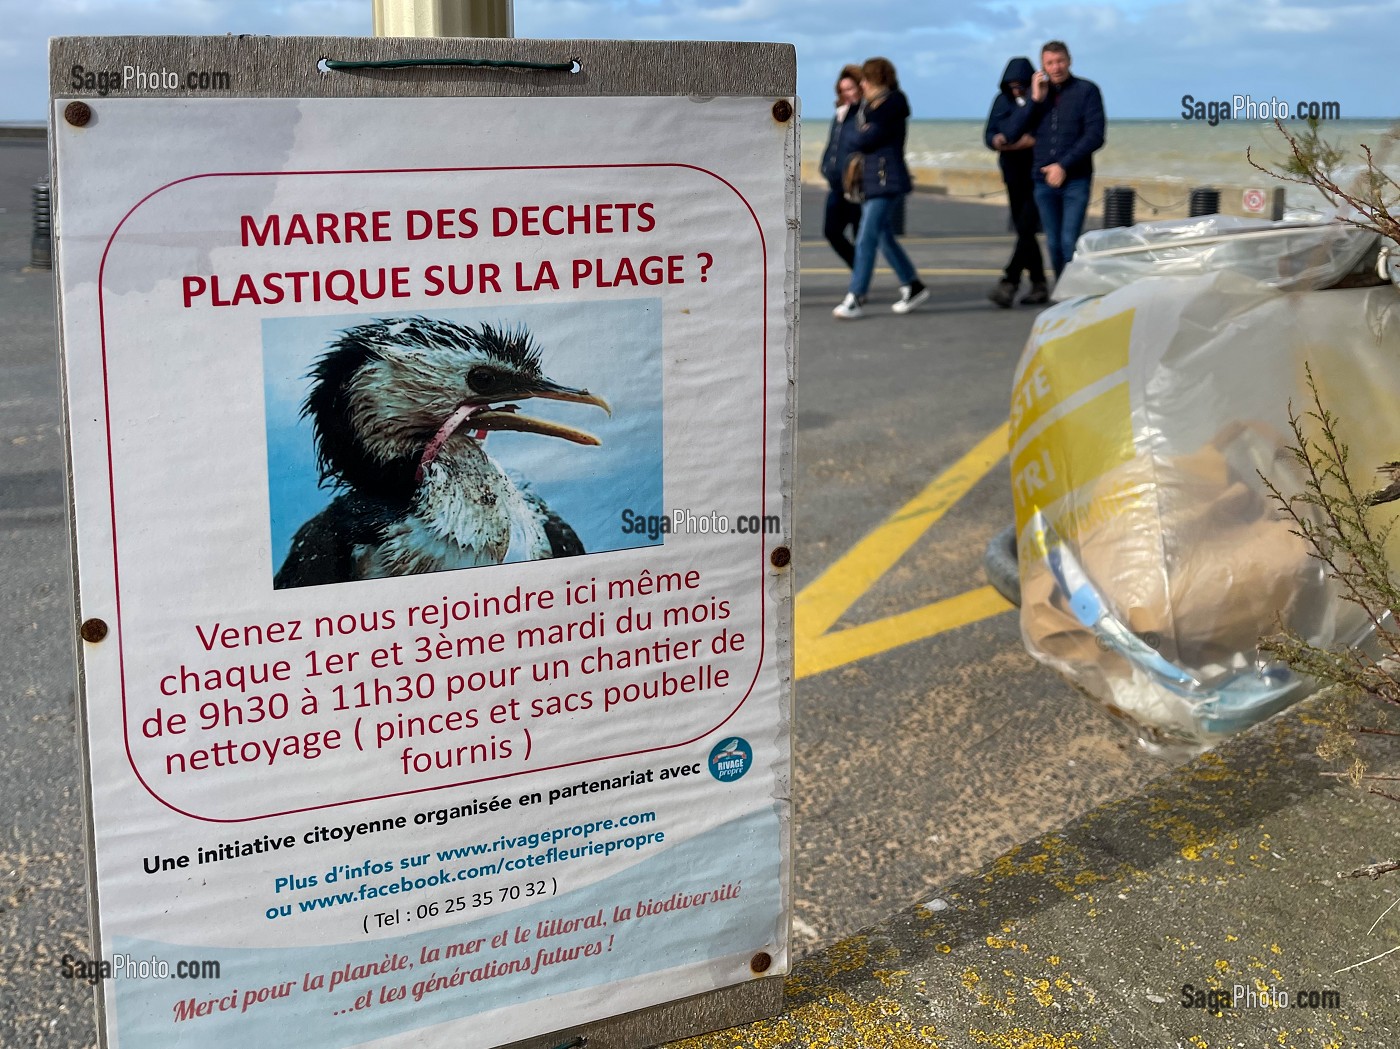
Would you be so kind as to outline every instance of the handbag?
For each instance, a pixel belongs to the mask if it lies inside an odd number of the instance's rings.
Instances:
[[[855,204],[862,204],[866,198],[864,186],[865,155],[861,153],[853,153],[848,159],[842,177],[843,195],[848,202]]]

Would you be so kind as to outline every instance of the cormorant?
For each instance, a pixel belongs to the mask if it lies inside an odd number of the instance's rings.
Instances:
[[[561,386],[542,374],[539,349],[526,327],[471,326],[418,316],[357,325],[344,331],[314,365],[301,416],[311,421],[322,484],[342,489],[328,507],[300,527],[273,585],[282,588],[499,564],[511,550],[517,558],[536,559],[584,553],[576,533],[525,485],[515,483],[485,451],[484,439],[491,430],[525,431],[593,446],[602,443],[591,434],[519,413],[515,400],[541,398],[591,404],[611,413],[606,401],[586,390]]]

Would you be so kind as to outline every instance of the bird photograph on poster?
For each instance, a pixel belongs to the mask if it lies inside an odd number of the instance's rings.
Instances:
[[[263,321],[263,356],[273,588],[280,589],[454,570],[652,545],[658,541],[623,528],[624,513],[660,515],[662,511],[661,324],[657,299],[637,299],[388,315],[280,318]]]

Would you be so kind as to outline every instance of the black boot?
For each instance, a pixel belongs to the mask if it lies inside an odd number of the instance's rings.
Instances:
[[[1048,290],[1045,282],[1033,283],[1027,294],[1020,299],[1020,304],[1037,306],[1046,304],[1049,300]]]
[[[988,293],[989,300],[1002,309],[1011,307],[1017,288],[1016,284],[1004,278]]]

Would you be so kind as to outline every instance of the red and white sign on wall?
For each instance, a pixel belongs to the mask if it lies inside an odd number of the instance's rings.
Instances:
[[[279,1044],[289,1029],[303,1046],[499,1046],[786,971],[789,915],[790,459],[795,337],[796,136],[791,49],[773,45],[569,45],[583,72],[550,70],[538,41],[326,41],[122,41],[55,41],[56,231],[81,620],[96,622],[80,652],[99,946],[109,956],[219,960],[214,980],[111,980],[102,986],[103,1036],[110,1047]],[[68,69],[108,67],[123,46],[147,49],[132,61],[230,70],[220,97],[160,87],[74,99]],[[479,46],[516,64],[407,72],[389,64],[404,48],[463,58]],[[645,77],[708,67],[695,90],[646,89]],[[372,61],[369,70],[315,69],[318,57],[351,51]],[[754,63],[782,91],[746,89]],[[308,97],[284,97],[304,65]]]

